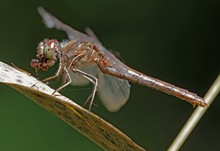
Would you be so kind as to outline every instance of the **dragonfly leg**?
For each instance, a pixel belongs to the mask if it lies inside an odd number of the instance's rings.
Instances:
[[[85,106],[88,102],[89,104],[89,111],[90,111],[92,106],[96,91],[97,90],[98,82],[97,78],[92,75],[89,74],[77,69],[72,69],[74,73],[75,72],[79,74],[79,75],[85,78],[91,82],[94,86],[93,90],[90,94],[88,98],[86,100],[84,104]]]
[[[52,80],[58,78],[58,77],[61,73],[62,69],[62,65],[60,62],[59,67],[55,75],[53,76],[51,76],[42,80],[42,82],[46,83],[47,82]],[[37,83],[39,82],[34,83],[31,87],[34,87],[36,84]]]
[[[67,82],[54,91],[52,94],[53,95],[57,92],[61,91],[63,89],[67,86],[72,82],[72,80],[69,74],[67,69],[66,68],[65,66],[63,69],[65,73],[67,76]]]
[[[59,76],[62,72],[62,65],[60,62],[59,67],[55,75],[53,76],[51,76],[42,80],[42,82],[45,82],[43,83],[50,81],[59,77]]]

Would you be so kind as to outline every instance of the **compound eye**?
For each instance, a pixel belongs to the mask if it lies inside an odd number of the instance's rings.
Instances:
[[[40,56],[41,55],[43,55],[43,47],[41,46],[42,47],[38,47],[38,52],[36,53]]]
[[[37,51],[38,49],[37,54],[40,55],[38,56],[43,55],[44,44],[45,43],[41,42],[38,44]]]
[[[54,52],[54,47],[49,46],[51,47],[45,46],[43,50],[43,52],[46,58],[51,59],[49,58],[53,58],[55,51]]]

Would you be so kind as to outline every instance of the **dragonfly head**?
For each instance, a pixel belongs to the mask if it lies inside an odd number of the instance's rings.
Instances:
[[[54,39],[45,39],[39,43],[37,48],[37,52],[36,59],[32,59],[30,64],[32,68],[34,68],[36,71],[41,70],[45,71],[49,69],[48,68],[52,67],[56,62],[59,57],[59,53],[60,45],[58,41]]]

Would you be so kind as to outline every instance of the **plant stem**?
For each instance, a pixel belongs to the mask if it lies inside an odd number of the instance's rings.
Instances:
[[[213,101],[220,91],[220,73],[217,78],[210,88],[206,94],[204,98],[205,102],[209,105],[208,106],[203,108],[198,106],[195,110],[191,116],[185,124],[182,129],[177,136],[169,148],[168,151],[176,151],[180,149],[182,145],[188,137],[201,118],[205,113],[210,106]]]

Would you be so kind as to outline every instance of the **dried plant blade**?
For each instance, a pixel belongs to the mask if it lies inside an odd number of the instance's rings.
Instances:
[[[171,145],[168,150],[171,151],[175,151],[180,149],[182,145],[190,134],[199,121],[205,113],[210,106],[213,101],[220,91],[220,76],[219,74],[217,78],[210,88],[206,94],[204,98],[205,102],[209,105],[207,107],[203,108],[198,106],[181,130]]]
[[[12,87],[31,99],[33,101],[57,116],[57,117],[61,119],[77,130],[84,135],[94,142],[102,148],[106,150],[145,150],[139,146],[128,137],[116,128],[101,118],[78,105],[71,100],[60,94],[56,92],[55,96],[50,96],[54,91],[50,87],[39,81],[25,72],[21,71],[1,62],[0,63],[0,83],[4,83]]]

